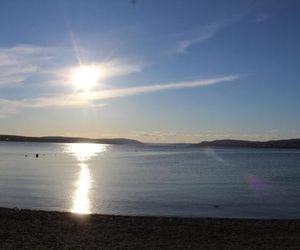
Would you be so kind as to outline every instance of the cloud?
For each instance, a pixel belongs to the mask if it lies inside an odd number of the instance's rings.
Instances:
[[[228,139],[232,138],[236,139],[241,137],[241,135],[235,133],[221,132],[216,132],[209,130],[208,130],[197,133],[178,132],[152,131],[147,132],[145,131],[133,133],[132,137],[142,141],[149,142],[159,143],[160,142],[167,143],[165,142],[174,143],[180,143],[184,142],[189,143],[198,143],[202,141],[210,140],[223,139]]]
[[[43,96],[40,91],[34,92],[36,97],[28,98],[21,98],[14,100],[6,98],[0,97],[0,118],[7,117],[16,114],[22,110],[27,109],[56,108],[100,107],[106,106],[98,101],[124,97],[175,89],[194,88],[237,80],[241,77],[237,75],[232,75],[206,79],[199,79],[188,81],[171,82],[167,83],[139,86],[135,87],[95,90],[89,93],[79,92],[72,89],[62,92],[52,85],[68,86],[68,88],[72,88],[72,84],[70,84],[71,72],[76,65],[72,67],[68,67],[64,66],[66,70],[57,70],[53,69],[53,65],[58,69],[61,63],[58,59],[68,55],[68,51],[63,49],[45,47],[30,45],[17,45],[9,48],[0,48],[0,88],[7,88],[16,87],[26,84],[32,84],[33,80],[38,79],[38,83],[47,87],[47,96]],[[102,73],[100,81],[102,88],[103,86],[102,81],[110,78],[128,75],[142,70],[142,65],[130,63],[119,59],[114,59],[109,61],[99,62],[95,61],[91,64],[99,68]]]
[[[17,87],[28,83],[32,84],[36,82],[41,86],[65,85],[70,86],[70,78],[73,68],[79,65],[77,61],[72,65],[67,66],[60,61],[62,60],[66,60],[73,52],[67,49],[62,48],[46,47],[22,44],[11,47],[0,48],[0,88],[8,88]],[[132,63],[117,58],[111,60],[102,62],[96,61],[89,63],[87,63],[97,67],[101,73],[101,80],[116,77],[123,76],[142,71],[142,64]],[[32,77],[38,79],[38,80],[33,81]]]
[[[18,113],[19,109],[19,107],[18,102],[2,99],[0,99],[0,118],[5,118],[14,114]]]
[[[101,104],[91,102],[86,99],[81,98],[80,96],[72,95],[61,95],[63,96],[46,97],[34,98],[30,99],[14,100],[0,99],[0,118],[6,118],[10,116],[19,113],[21,110],[28,109],[55,108],[68,108],[97,107],[97,108],[106,106],[106,104],[100,103]]]
[[[193,142],[200,142],[202,137],[201,135],[197,134],[193,134],[182,132],[173,132],[167,131],[169,132],[163,131],[143,131],[139,132],[136,132],[131,135],[131,137],[145,142],[160,143],[172,143]]]
[[[237,15],[233,17],[219,22],[213,23],[203,27],[198,30],[191,33],[190,34],[186,33],[184,38],[178,41],[176,45],[172,50],[172,54],[180,54],[184,53],[191,47],[212,38],[223,28],[227,26],[231,25],[235,23],[241,19],[242,15]]]
[[[192,46],[207,40],[213,37],[221,27],[220,25],[214,24],[215,25],[210,25],[202,29],[201,31],[197,32],[193,35],[188,38],[183,39],[178,42],[176,46],[173,50],[172,52],[175,54],[180,54],[185,53],[188,48]]]
[[[165,142],[174,143],[180,143],[185,142],[194,143],[198,143],[202,141],[208,141],[225,139],[248,140],[266,141],[267,140],[275,140],[280,138],[279,129],[273,129],[258,133],[252,133],[244,134],[236,132],[215,131],[209,130],[204,131],[197,133],[176,132],[168,131],[169,132],[163,131],[143,131],[132,133],[131,137],[141,141],[157,143],[167,143]]]
[[[174,89],[194,88],[217,84],[224,82],[228,82],[237,80],[241,77],[237,75],[229,75],[231,76],[226,76],[215,78],[205,79],[201,79],[189,81],[176,82],[161,84],[157,84],[144,86],[125,88],[106,90],[94,92],[89,96],[89,99],[94,100],[98,100],[109,99],[119,97],[136,95],[140,94],[157,92],[165,90]]]
[[[271,19],[271,15],[267,13],[263,13],[259,14],[255,19],[254,18],[252,22],[255,23],[260,23],[265,21],[269,19],[270,17]]]
[[[55,50],[53,48],[43,47],[31,45],[17,45],[12,47],[6,48],[0,48],[0,87],[13,87],[20,84],[24,83],[27,78],[34,74],[37,74],[42,65],[53,58]]]
[[[142,70],[142,66],[138,64],[133,64],[126,62],[120,61],[122,60],[116,60],[116,59],[110,61],[96,64],[99,68],[100,71],[102,71],[102,77],[100,78],[108,78],[121,76],[128,75],[134,73],[140,72]]]
[[[231,75],[215,78],[205,79],[201,79],[190,81],[174,82],[162,84],[157,84],[144,86],[112,89],[87,93],[80,92],[78,93],[58,96],[42,97],[29,99],[17,100],[13,101],[13,100],[0,99],[0,117],[6,117],[12,114],[14,114],[23,109],[52,108],[59,108],[94,107],[101,107],[106,104],[98,104],[97,102],[102,100],[135,95],[157,92],[166,90],[177,89],[194,88],[207,86],[221,83],[234,81],[240,79],[240,76],[236,75]]]

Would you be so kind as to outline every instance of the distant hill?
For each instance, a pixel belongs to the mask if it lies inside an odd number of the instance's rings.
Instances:
[[[285,149],[283,148],[296,149],[300,149],[300,139],[288,139],[286,140],[281,140],[261,141],[257,141],[237,140],[224,140],[206,141],[196,144],[194,144],[194,146],[201,147],[225,147],[252,148],[280,148]]]
[[[101,139],[95,139],[76,137],[64,137],[56,136],[36,137],[18,136],[16,135],[0,135],[0,141],[5,141],[26,142],[38,142],[59,143],[91,143],[112,144],[124,144],[131,145],[142,144],[142,143],[136,140],[127,139],[123,138]]]
[[[205,147],[236,148],[269,148],[292,149],[300,149],[300,139],[273,140],[267,141],[256,141],[238,140],[227,139],[223,140],[205,141],[200,143],[192,144],[185,143],[169,144],[148,144],[146,145],[160,146],[165,145],[163,146],[184,147],[192,146],[195,147]],[[60,143],[96,143],[105,144],[128,145],[143,145],[145,144],[137,140],[128,139],[124,138],[114,138],[108,139],[104,138],[96,139],[77,137],[48,136],[42,137],[33,137],[13,135],[0,135],[0,141],[28,142],[37,142]]]

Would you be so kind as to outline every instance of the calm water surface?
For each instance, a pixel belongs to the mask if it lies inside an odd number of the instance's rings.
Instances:
[[[201,149],[180,147],[128,146],[120,146],[97,144],[16,143],[12,142],[0,142],[0,206],[7,207],[16,207],[50,210],[71,211],[77,213],[93,213],[139,215],[151,215],[215,217],[282,218],[300,218],[300,150],[222,149]],[[39,153],[39,158],[35,158],[35,153]]]

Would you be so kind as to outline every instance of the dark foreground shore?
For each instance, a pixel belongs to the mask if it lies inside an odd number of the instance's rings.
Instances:
[[[7,249],[300,249],[300,220],[258,220],[236,219],[174,218],[95,215],[84,216],[67,213],[23,210],[0,208],[0,249]]]

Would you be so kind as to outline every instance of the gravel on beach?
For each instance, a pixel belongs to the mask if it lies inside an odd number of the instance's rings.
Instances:
[[[92,215],[79,215],[70,213],[39,211],[32,210],[0,208],[0,249],[11,249],[300,249],[300,220],[272,220],[238,219],[194,218],[159,217],[141,216],[117,216],[96,214]]]

